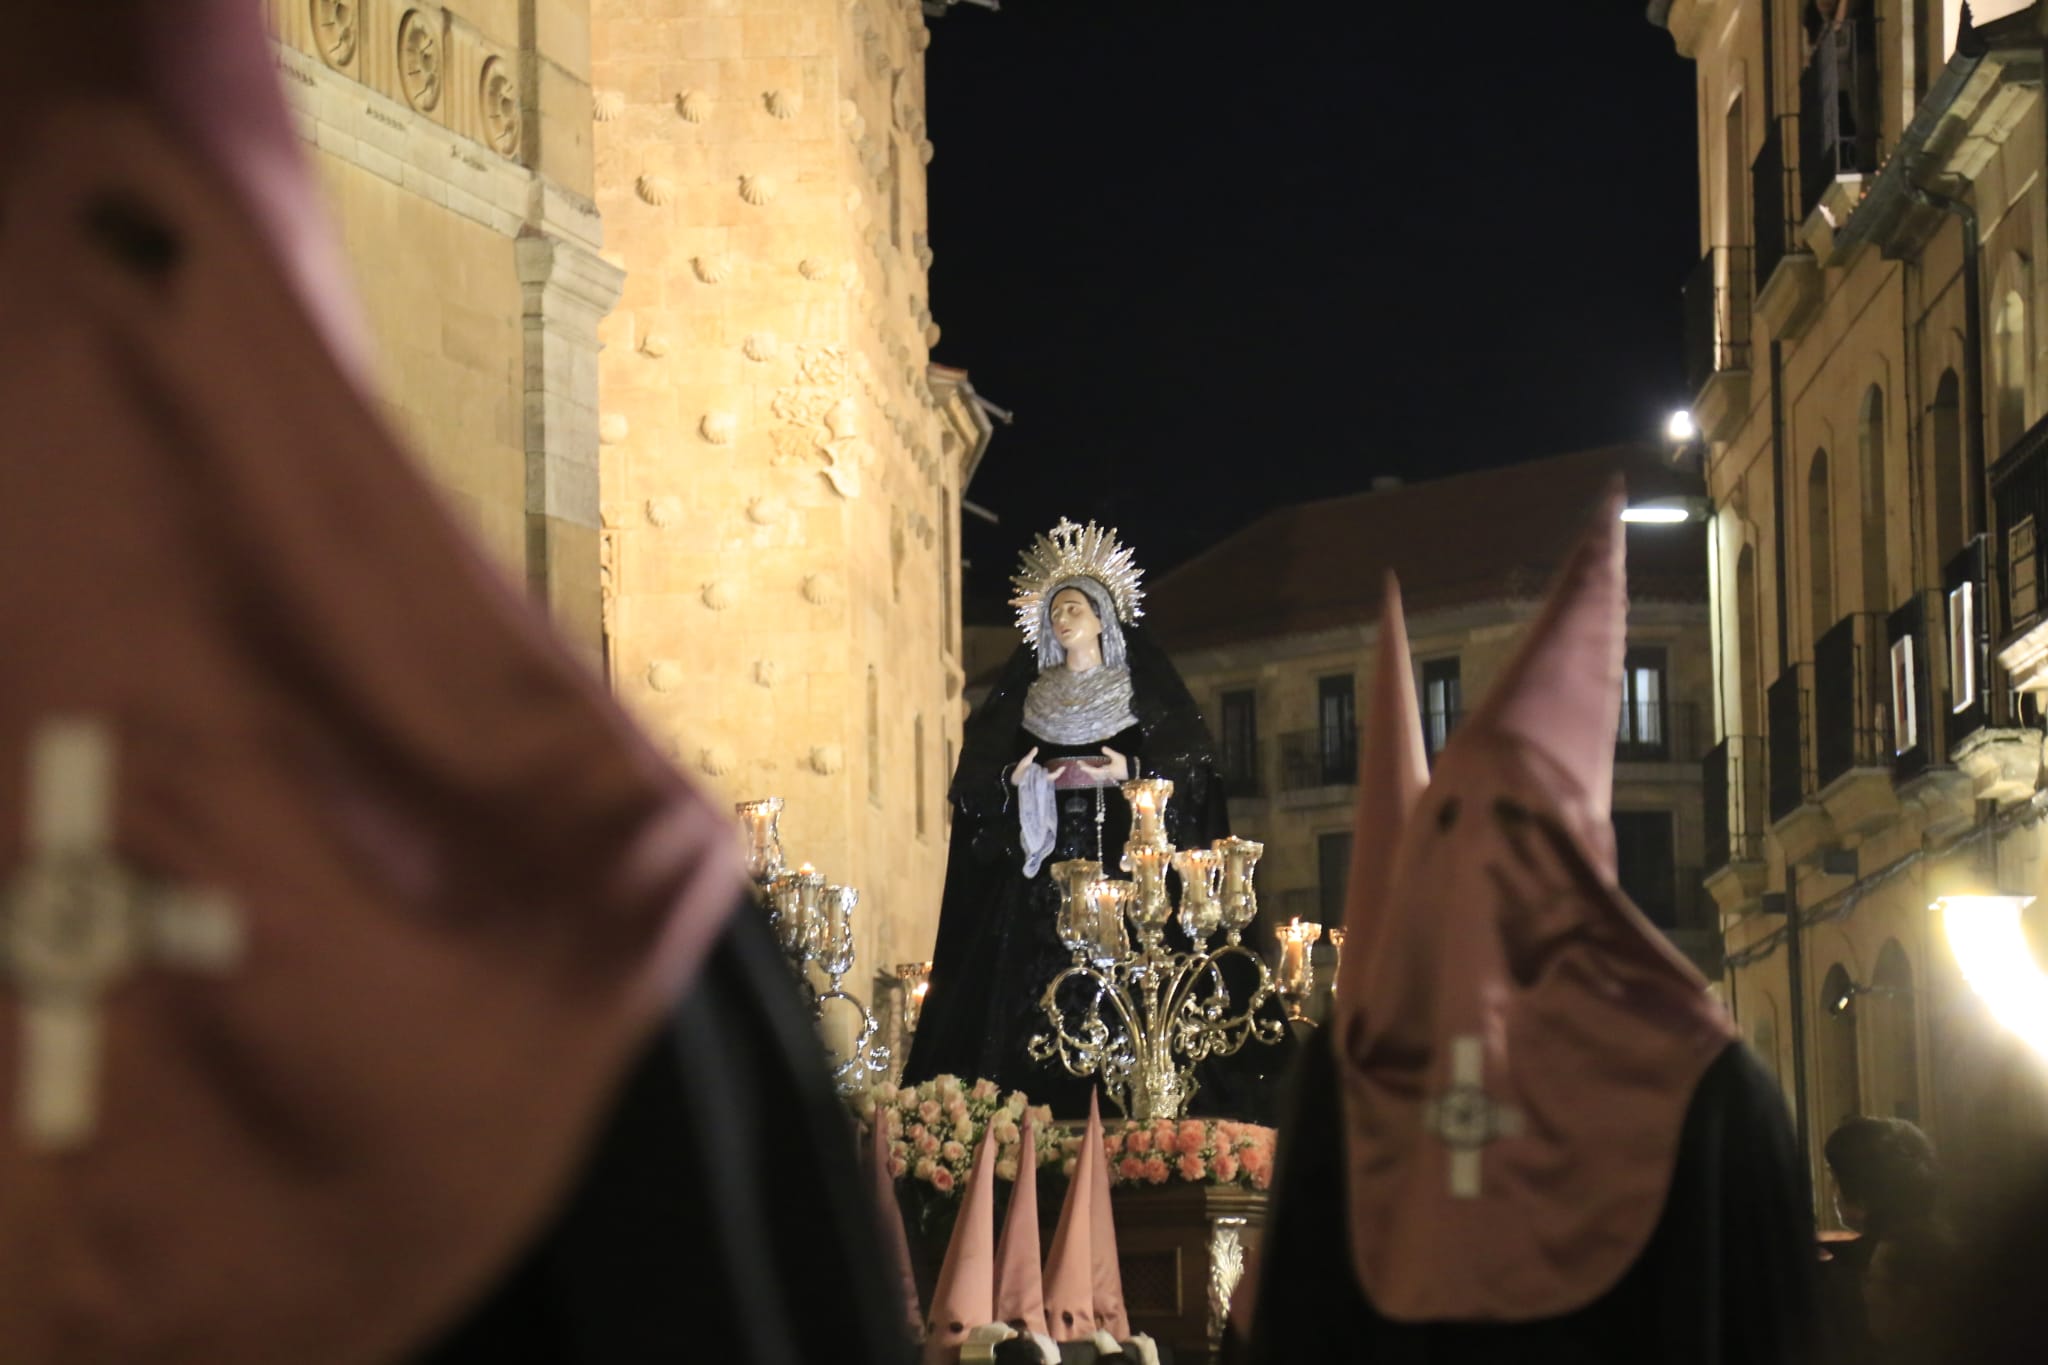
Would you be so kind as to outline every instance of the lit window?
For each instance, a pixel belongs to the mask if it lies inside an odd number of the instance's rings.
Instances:
[[[1966,581],[1948,593],[1948,624],[1949,672],[1953,694],[1952,711],[1961,713],[1977,701],[1975,583]]]
[[[1915,671],[1914,637],[1907,635],[1891,643],[1891,696],[1893,713],[1896,719],[1894,746],[1895,755],[1903,754],[1917,747],[1919,742],[1917,695]]]

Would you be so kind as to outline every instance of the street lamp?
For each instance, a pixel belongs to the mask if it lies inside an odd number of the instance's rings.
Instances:
[[[1668,440],[1677,445],[1687,445],[1697,438],[1698,430],[1692,414],[1688,409],[1679,409],[1672,412],[1666,422],[1665,433]]]
[[[1711,502],[1705,497],[1687,495],[1671,496],[1647,499],[1629,504],[1623,508],[1619,518],[1625,523],[1644,525],[1674,525],[1706,520],[1712,511]]]

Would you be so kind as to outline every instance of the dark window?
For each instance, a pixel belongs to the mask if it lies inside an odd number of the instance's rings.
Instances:
[[[1350,831],[1320,834],[1317,844],[1319,879],[1319,913],[1321,922],[1326,926],[1341,925],[1343,921],[1354,837]]]
[[[1355,782],[1357,747],[1355,711],[1355,691],[1353,674],[1323,677],[1318,683],[1318,755],[1323,785],[1340,785]]]
[[[1441,751],[1459,720],[1462,706],[1460,659],[1453,656],[1425,661],[1422,665],[1422,717],[1426,748],[1432,757]]]
[[[1667,811],[1617,811],[1613,813],[1620,886],[1653,923],[1664,928],[1676,928],[1677,897],[1672,814]]]
[[[1256,790],[1258,763],[1256,691],[1249,689],[1222,692],[1220,699],[1220,763],[1221,775],[1229,792],[1248,794]]]
[[[1618,731],[1618,744],[1623,758],[1642,760],[1661,759],[1670,756],[1670,712],[1666,682],[1666,652],[1660,648],[1631,648],[1625,654],[1622,705]]]

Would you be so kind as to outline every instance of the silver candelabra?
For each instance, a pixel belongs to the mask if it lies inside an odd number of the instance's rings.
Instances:
[[[880,1027],[870,1009],[842,988],[844,979],[855,963],[853,919],[860,893],[852,887],[833,884],[807,863],[793,869],[786,868],[778,828],[783,799],[772,797],[738,803],[736,809],[747,831],[747,869],[777,940],[822,1032],[828,1006],[852,1011],[860,1023],[847,1056],[833,1065],[833,1081],[843,1093],[857,1092],[890,1072],[890,1050],[876,1039]],[[826,979],[821,990],[814,970]]]
[[[1248,1041],[1278,1042],[1282,1021],[1257,1017],[1273,990],[1268,965],[1240,940],[1258,913],[1254,873],[1263,845],[1236,837],[1217,840],[1211,849],[1176,850],[1164,832],[1164,816],[1174,785],[1163,779],[1138,779],[1121,785],[1132,812],[1132,832],[1120,862],[1129,879],[1106,877],[1099,861],[1071,859],[1050,868],[1061,893],[1057,931],[1074,960],[1048,983],[1040,1003],[1053,1029],[1029,1040],[1030,1055],[1039,1061],[1057,1057],[1071,1074],[1098,1076],[1121,1111],[1138,1120],[1183,1116],[1196,1090],[1195,1068],[1208,1057],[1232,1055]],[[1242,1003],[1233,1002],[1223,968],[1234,957],[1256,972],[1256,984]],[[1168,943],[1168,926],[1177,923],[1188,944],[1184,949]],[[1169,871],[1179,883],[1178,904],[1170,892]]]

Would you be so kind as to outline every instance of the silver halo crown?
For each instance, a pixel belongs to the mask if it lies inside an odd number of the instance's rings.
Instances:
[[[1021,556],[1019,572],[1010,580],[1019,593],[1011,599],[1019,628],[1027,643],[1038,648],[1044,623],[1047,592],[1068,579],[1085,576],[1101,584],[1107,592],[1118,620],[1127,626],[1142,617],[1142,571],[1133,563],[1133,552],[1118,542],[1116,528],[1103,529],[1091,520],[1084,528],[1063,517],[1049,534],[1040,534]]]

